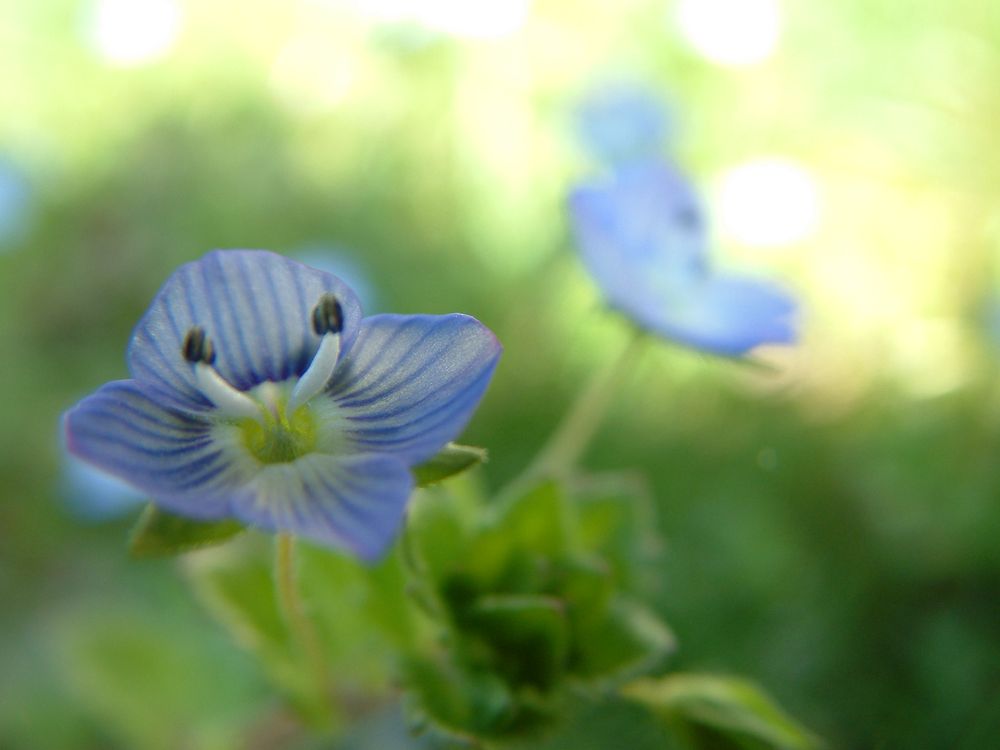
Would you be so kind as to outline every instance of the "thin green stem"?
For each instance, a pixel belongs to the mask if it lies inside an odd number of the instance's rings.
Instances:
[[[570,471],[579,460],[592,440],[623,380],[631,369],[643,339],[643,334],[636,330],[618,356],[597,372],[580,394],[534,461],[514,484],[518,484],[543,476],[560,476]]]
[[[281,533],[276,538],[275,575],[276,592],[280,608],[290,632],[293,644],[297,648],[312,670],[315,687],[321,710],[328,715],[330,711],[330,689],[331,685],[327,668],[326,656],[314,624],[305,613],[299,590],[295,565],[295,541],[293,535]]]

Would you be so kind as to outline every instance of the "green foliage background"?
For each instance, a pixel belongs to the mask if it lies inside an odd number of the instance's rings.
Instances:
[[[779,373],[768,375],[664,346],[648,348],[585,462],[592,469],[633,468],[648,473],[667,547],[655,571],[655,606],[677,633],[674,668],[750,675],[832,747],[989,747],[1000,729],[1000,390],[1000,344],[984,321],[996,288],[1000,191],[1000,6],[978,0],[943,3],[869,0],[787,2],[783,36],[775,57],[745,70],[722,69],[698,57],[679,35],[668,2],[538,0],[524,29],[502,40],[460,40],[407,25],[378,25],[334,4],[221,0],[185,3],[185,30],[170,58],[143,67],[116,70],[97,59],[80,33],[87,6],[70,0],[0,1],[0,150],[26,173],[35,198],[30,230],[0,255],[0,747],[265,747],[281,745],[283,724],[260,666],[231,642],[195,598],[174,562],[127,560],[124,541],[133,517],[99,524],[80,521],[65,504],[58,422],[61,411],[106,380],[125,377],[124,350],[131,328],[171,269],[215,247],[262,247],[293,255],[315,245],[335,246],[367,272],[382,311],[474,314],[495,330],[507,348],[492,388],[462,441],[491,449],[482,480],[498,487],[527,463],[587,376],[620,349],[628,332],[620,320],[605,314],[573,254],[562,203],[567,189],[591,169],[571,142],[568,111],[588,83],[618,72],[645,77],[673,103],[679,119],[675,152],[692,175],[707,187],[724,168],[764,152],[784,154],[809,167],[821,185],[824,215],[816,235],[767,254],[719,236],[718,251],[728,263],[778,275],[803,298],[804,341],[791,352],[770,353]],[[350,746],[391,747],[394,740],[359,737]],[[388,678],[359,671],[360,686]],[[347,621],[343,638],[364,642]]]

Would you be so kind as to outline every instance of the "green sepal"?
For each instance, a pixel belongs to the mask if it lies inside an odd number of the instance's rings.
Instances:
[[[487,451],[481,448],[449,443],[437,454],[426,462],[411,468],[417,487],[425,487],[442,481],[476,466],[487,460]]]
[[[150,503],[144,510],[132,531],[129,540],[129,551],[132,556],[138,558],[163,557],[176,555],[224,542],[245,530],[244,525],[234,520],[212,521],[197,521],[171,514]]]
[[[623,687],[622,694],[648,707],[694,747],[771,748],[775,750],[809,750],[818,746],[816,739],[792,719],[756,685],[745,679],[726,676],[695,674],[673,674],[662,678],[640,680]]]

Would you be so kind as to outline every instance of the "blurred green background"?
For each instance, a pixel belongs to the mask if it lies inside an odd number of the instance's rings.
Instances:
[[[564,208],[566,191],[593,170],[572,139],[571,108],[593,83],[618,76],[648,82],[676,115],[672,150],[708,197],[720,262],[779,278],[803,300],[803,342],[792,349],[761,354],[778,368],[771,375],[665,346],[650,345],[585,461],[593,468],[648,471],[667,544],[654,603],[678,633],[676,668],[741,673],[756,679],[832,747],[993,747],[1000,729],[1000,308],[995,299],[1000,279],[1000,5],[986,1],[768,0],[480,0],[252,0],[0,0],[0,526],[0,748],[280,747],[280,729],[254,721],[275,700],[258,668],[197,604],[175,562],[130,562],[123,541],[136,511],[106,519],[66,468],[57,430],[61,411],[105,381],[126,376],[124,352],[131,328],[175,266],[218,247],[262,247],[330,266],[364,291],[371,311],[472,313],[497,331],[507,350],[484,404],[463,439],[491,449],[485,480],[497,487],[529,461],[583,382],[624,344],[627,327],[605,312],[573,253]]]

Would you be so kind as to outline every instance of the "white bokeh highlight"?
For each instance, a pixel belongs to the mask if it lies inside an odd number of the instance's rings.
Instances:
[[[122,67],[132,67],[155,61],[167,55],[173,47],[180,33],[182,22],[182,13],[178,0],[98,0],[92,5],[87,24],[87,36],[92,47],[103,60],[112,65]]]
[[[501,38],[516,33],[525,23],[530,13],[532,0],[348,0],[349,4],[362,15],[377,22],[408,22],[417,24],[431,30],[462,38],[477,39]]]
[[[682,36],[695,51],[707,60],[720,65],[738,67],[760,63],[772,55],[776,48],[781,34],[782,16],[779,0],[680,0],[676,7],[676,21]]]
[[[799,243],[817,233],[821,221],[822,201],[817,181],[806,167],[793,160],[781,157],[760,157],[739,164],[723,172],[718,179],[714,199],[720,230],[723,236],[750,247],[777,248]]]

